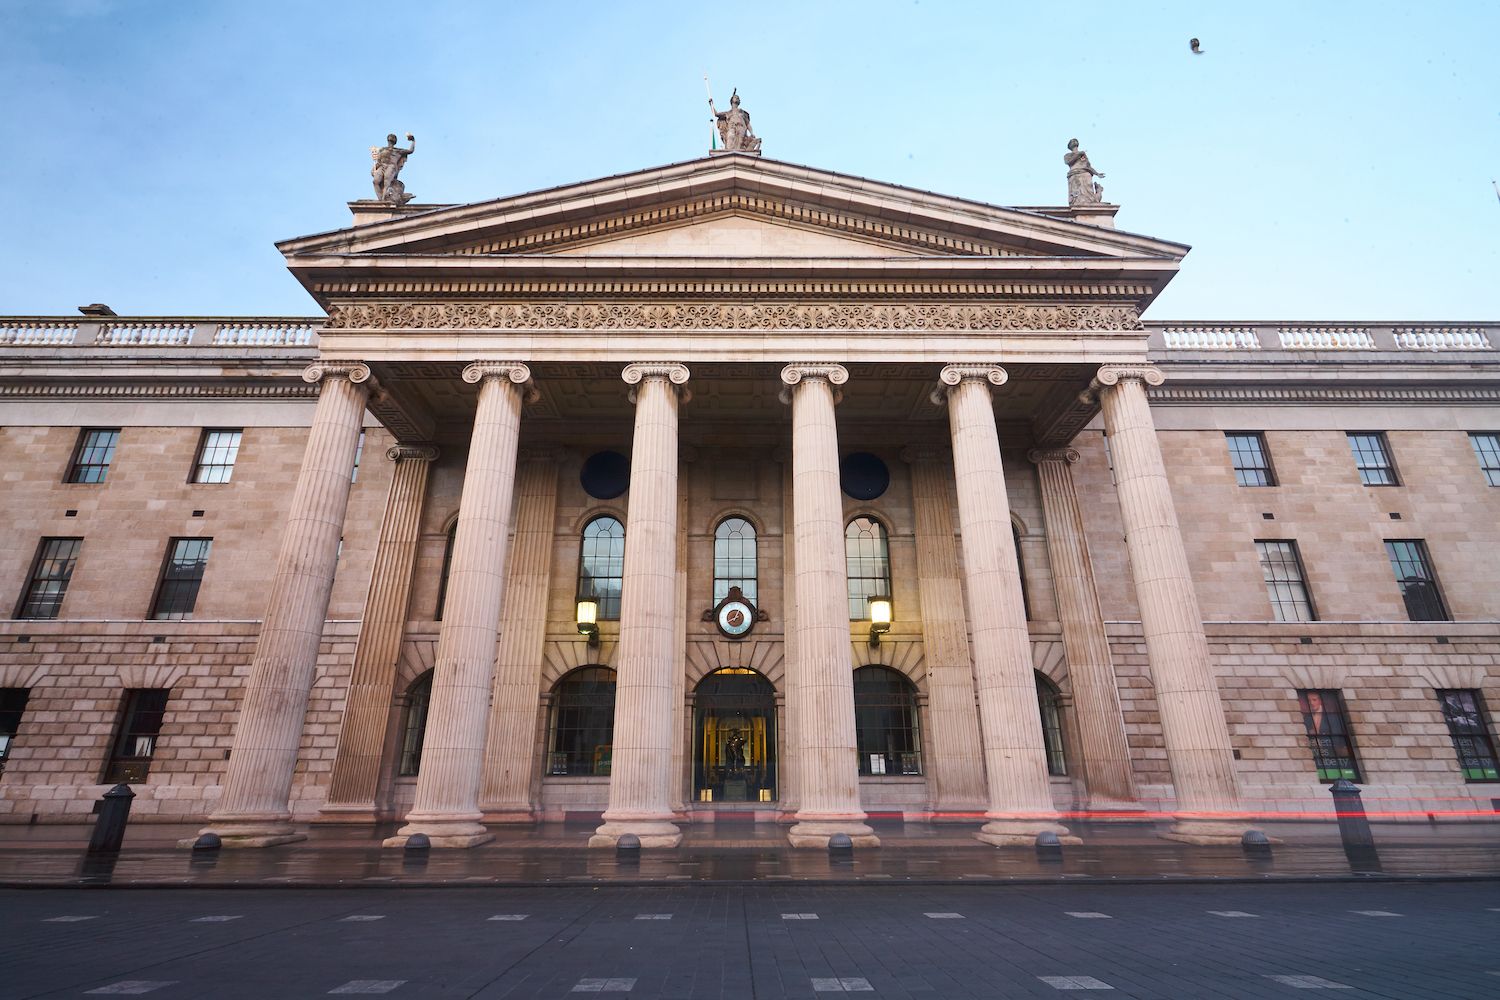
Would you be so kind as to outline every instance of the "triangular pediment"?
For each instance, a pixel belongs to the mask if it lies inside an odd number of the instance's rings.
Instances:
[[[761,258],[793,257],[818,258],[914,256],[920,251],[894,242],[837,233],[807,225],[794,225],[746,215],[732,213],[578,244],[557,246],[552,252],[562,255],[589,256],[699,256]]]

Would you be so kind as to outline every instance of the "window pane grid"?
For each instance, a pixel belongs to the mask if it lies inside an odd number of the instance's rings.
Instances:
[[[1275,486],[1276,482],[1270,464],[1263,436],[1259,433],[1226,433],[1226,439],[1238,486]]]
[[[1449,619],[1427,556],[1425,544],[1422,540],[1386,540],[1385,545],[1410,621],[1445,621]]]
[[[598,603],[598,620],[619,620],[623,578],[624,528],[618,520],[608,516],[596,518],[585,526],[582,541],[578,589],[578,597],[593,597]]]
[[[92,484],[104,482],[118,442],[119,429],[93,429],[84,431],[81,435],[74,461],[69,471],[67,482]]]
[[[1348,438],[1351,449],[1363,485],[1398,485],[1393,465],[1390,459],[1384,433],[1364,434],[1349,433]]]
[[[0,688],[0,775],[3,775],[5,764],[13,740],[19,731],[21,722],[29,697],[29,688]]]
[[[57,619],[81,548],[82,538],[48,538],[41,541],[34,569],[16,616],[21,619]]]
[[[854,699],[859,775],[920,775],[922,771],[915,687],[902,675],[886,667],[868,666],[854,670]]]
[[[222,484],[230,481],[240,445],[242,432],[238,430],[217,430],[205,432],[194,473],[193,482],[203,484]]]
[[[1361,781],[1350,730],[1340,692],[1333,690],[1304,690],[1298,692],[1299,704],[1302,714],[1309,744],[1320,781],[1331,782],[1341,779]]]
[[[849,522],[846,531],[846,562],[848,585],[849,615],[851,621],[867,620],[869,616],[868,599],[875,596],[891,597],[891,584],[887,538],[884,526],[873,518],[859,517]]]
[[[1295,541],[1286,540],[1261,540],[1256,542],[1268,594],[1276,622],[1316,621]]]
[[[194,608],[205,570],[212,540],[203,538],[173,539],[152,612],[151,618],[161,620],[180,620],[189,618]]]
[[[170,692],[170,689],[137,689],[127,692],[125,708],[111,758],[107,765],[103,779],[105,783],[132,783],[145,781],[158,741]]]
[[[553,728],[546,768],[547,775],[610,775],[612,762],[612,740],[616,686],[616,671],[601,667],[589,667],[574,671],[562,679],[554,690]]]
[[[1472,782],[1489,782],[1500,781],[1500,770],[1493,741],[1490,735],[1482,702],[1477,691],[1470,689],[1438,690],[1439,700],[1458,758],[1460,768],[1466,780]]]
[[[746,519],[734,517],[726,519],[719,524],[715,533],[714,556],[714,581],[713,602],[715,606],[726,597],[731,587],[739,587],[744,596],[753,604],[757,601],[757,541],[754,527]]]
[[[1045,679],[1038,673],[1036,679],[1036,689],[1041,718],[1048,771],[1049,775],[1061,777],[1067,775],[1062,732],[1060,702],[1059,692]]]
[[[1480,467],[1489,486],[1500,486],[1500,434],[1486,433],[1474,433],[1470,435],[1472,445],[1477,455]]]
[[[403,729],[402,746],[398,774],[403,777],[416,776],[419,772],[431,691],[433,673],[429,671],[409,687]]]

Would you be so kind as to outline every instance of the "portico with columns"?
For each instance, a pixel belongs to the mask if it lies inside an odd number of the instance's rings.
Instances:
[[[296,837],[289,796],[339,545],[359,426],[367,410],[392,436],[395,465],[320,823],[399,822],[388,847],[421,833],[439,848],[483,844],[495,824],[591,820],[583,845],[610,846],[629,833],[651,848],[677,846],[688,826],[740,818],[785,825],[793,846],[822,847],[836,833],[873,848],[881,817],[961,823],[994,846],[1031,844],[1042,831],[1073,841],[1066,813],[1128,817],[1162,805],[1178,817],[1170,835],[1202,843],[1239,839],[1239,801],[1229,736],[1147,400],[1163,376],[1149,364],[1142,312],[1175,272],[1187,248],[1081,220],[1069,209],[1004,209],[735,153],[476,205],[357,208],[354,227],[280,244],[291,270],[330,315],[319,344],[320,393],[219,804],[204,829],[247,847]],[[1173,787],[1143,802],[1087,539],[1090,517],[1105,502],[1123,525]],[[1084,429],[1104,427],[1119,500],[1081,495],[1072,475]]]

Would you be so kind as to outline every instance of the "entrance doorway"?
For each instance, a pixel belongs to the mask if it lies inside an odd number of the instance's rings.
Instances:
[[[705,802],[768,802],[776,800],[776,748],[774,687],[761,674],[747,668],[725,668],[709,674],[697,685],[695,701],[694,776],[695,798]]]

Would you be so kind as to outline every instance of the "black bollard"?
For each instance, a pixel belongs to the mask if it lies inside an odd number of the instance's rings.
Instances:
[[[192,851],[216,851],[222,848],[222,839],[216,834],[211,832],[207,832],[200,835],[195,841],[192,846]]]
[[[853,865],[853,844],[851,838],[846,833],[836,833],[830,836],[827,846],[830,864],[835,865]]]
[[[616,842],[616,860],[619,865],[624,866],[639,865],[641,853],[641,843],[638,836],[626,833],[620,836]]]
[[[1035,842],[1035,850],[1039,860],[1050,862],[1060,862],[1063,858],[1063,850],[1062,845],[1056,833],[1051,831],[1042,831],[1037,836]]]
[[[428,835],[421,833],[417,833],[409,836],[404,846],[404,850],[409,853],[416,852],[423,852],[428,851],[431,847],[430,839]]]
[[[417,833],[409,836],[404,846],[403,853],[403,870],[409,872],[420,872],[424,871],[430,856],[431,841],[428,835],[421,833]]]
[[[1272,846],[1268,837],[1261,830],[1251,829],[1242,834],[1241,845],[1244,854],[1251,856],[1269,856],[1272,852]]]
[[[134,793],[127,784],[121,783],[104,794],[97,807],[98,817],[87,849],[88,853],[118,853],[122,846]]]
[[[1346,779],[1337,779],[1330,788],[1336,812],[1342,845],[1354,873],[1382,871],[1372,832],[1363,806],[1360,788]]]

